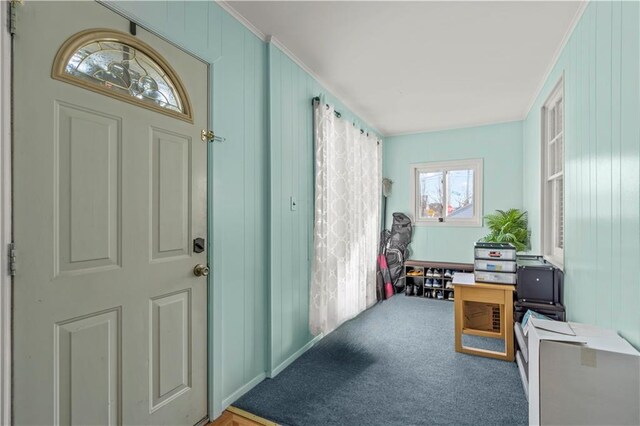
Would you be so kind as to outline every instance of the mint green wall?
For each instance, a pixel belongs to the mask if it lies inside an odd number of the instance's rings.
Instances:
[[[508,123],[408,135],[385,138],[384,144],[383,167],[384,175],[393,181],[392,194],[388,199],[387,212],[387,229],[391,226],[392,212],[402,212],[411,215],[410,206],[410,164],[477,158],[484,158],[484,214],[500,209],[522,208],[522,121]],[[433,226],[416,225],[412,244],[412,259],[436,261],[473,262],[473,243],[488,233],[486,229],[481,227],[454,227],[441,224]]]
[[[524,123],[524,206],[536,215],[533,225],[534,251],[540,252],[539,204],[540,194],[540,110],[553,87],[564,72],[565,96],[565,303],[570,320],[595,324],[616,329],[634,345],[640,348],[640,76],[640,2],[590,2]]]
[[[131,18],[212,64],[211,69],[211,122],[216,133],[226,138],[226,142],[209,144],[209,251],[212,274],[209,284],[210,324],[210,416],[217,417],[225,407],[269,375],[275,375],[313,342],[308,330],[309,256],[313,212],[312,123],[311,98],[327,92],[324,88],[277,49],[260,40],[213,1],[120,1],[109,3]],[[327,98],[348,118],[360,122],[343,106],[328,94]],[[294,213],[289,210],[289,198],[292,194],[298,198],[298,208]]]
[[[270,245],[271,267],[271,321],[270,360],[271,374],[275,375],[290,363],[312,340],[308,327],[309,289],[312,247],[313,210],[313,112],[311,98],[323,94],[326,102],[331,103],[346,118],[359,126],[363,123],[330,94],[314,79],[271,43],[268,47],[269,69],[270,130],[271,140],[270,209],[271,233]],[[297,210],[291,211],[290,196],[297,198]]]

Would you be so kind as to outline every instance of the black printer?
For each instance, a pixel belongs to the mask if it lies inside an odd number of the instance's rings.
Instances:
[[[518,301],[523,302],[554,305],[563,303],[562,297],[563,289],[563,272],[539,256],[518,256],[517,261],[517,272],[516,291]]]

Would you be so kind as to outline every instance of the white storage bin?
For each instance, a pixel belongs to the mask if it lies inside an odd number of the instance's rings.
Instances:
[[[507,260],[516,260],[516,253],[515,249],[486,248],[475,248],[475,259],[484,259]]]
[[[516,284],[516,273],[493,272],[479,271],[475,270],[475,280],[478,282],[482,282],[504,284]]]
[[[475,270],[480,270],[494,272],[516,272],[516,262],[510,261],[479,260],[475,260]]]

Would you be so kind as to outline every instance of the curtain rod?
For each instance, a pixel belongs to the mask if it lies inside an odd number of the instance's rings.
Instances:
[[[317,96],[313,98],[312,99],[312,104],[316,102],[320,103],[320,98],[321,97]],[[342,114],[336,110],[334,110],[336,117],[341,118],[342,116]],[[361,128],[360,131],[361,134],[365,134],[365,130]],[[328,109],[330,106],[329,104],[325,104],[325,105]],[[370,133],[366,132],[366,135],[369,136],[369,134]],[[377,141],[378,145],[380,142],[381,141]],[[355,127],[355,122],[353,124]]]
[[[335,110],[334,111],[336,117],[341,118],[342,114],[339,111]],[[320,97],[314,97],[312,100],[312,104],[315,102],[320,102]],[[330,106],[329,104],[325,104],[328,109]]]

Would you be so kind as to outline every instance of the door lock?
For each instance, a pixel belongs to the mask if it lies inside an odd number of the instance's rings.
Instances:
[[[197,264],[194,268],[193,271],[194,275],[198,277],[207,276],[209,275],[209,267],[205,265],[201,264]]]
[[[194,253],[200,253],[204,252],[205,248],[205,242],[204,238],[199,237],[194,239],[193,244],[193,249]]]

